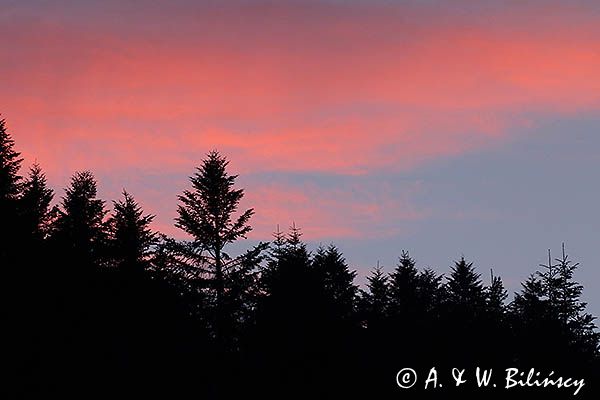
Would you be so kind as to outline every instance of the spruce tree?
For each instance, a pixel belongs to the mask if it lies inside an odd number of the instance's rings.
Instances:
[[[507,292],[500,277],[496,276],[491,271],[491,282],[489,286],[485,288],[485,292],[486,310],[488,314],[494,318],[498,318],[499,319],[503,318],[505,311],[506,311],[505,302],[508,296]]]
[[[22,161],[20,154],[14,150],[14,141],[6,129],[5,119],[0,119],[0,221],[2,221],[2,227],[0,230],[0,260],[6,259],[14,248],[17,237],[15,236],[18,225],[17,212],[17,202],[20,194],[22,183],[22,178],[19,174]]]
[[[250,265],[248,261],[256,257],[266,248],[262,243],[249,253],[236,257],[232,257],[224,251],[226,246],[246,237],[252,228],[248,223],[254,213],[254,209],[248,209],[235,216],[244,193],[243,189],[233,188],[238,175],[231,175],[226,171],[230,161],[216,151],[211,151],[190,179],[192,186],[191,190],[186,190],[179,196],[178,215],[176,219],[176,226],[192,236],[193,240],[187,246],[188,261],[196,268],[210,295],[214,300],[214,331],[219,347],[223,348],[226,337],[231,335],[226,331],[232,327],[234,313],[227,301],[228,296],[226,292],[229,284],[243,280],[240,273],[249,274],[254,273],[255,266]]]
[[[266,359],[266,370],[260,374],[260,379],[269,376],[269,384],[274,392],[284,390],[301,381],[304,385],[314,385],[314,379],[322,379],[321,371],[327,368],[327,363],[346,340],[340,333],[340,324],[331,311],[331,292],[327,293],[323,270],[314,264],[311,255],[302,239],[302,231],[294,224],[285,236],[284,243],[272,246],[271,254],[261,276],[263,297],[260,303],[257,325],[260,357]],[[276,232],[276,243],[281,235]],[[300,388],[302,394],[305,388]]]
[[[545,297],[545,291],[542,282],[538,277],[537,274],[533,274],[528,277],[526,281],[521,283],[521,291],[515,294],[515,298],[510,305],[511,312],[520,320],[524,322],[534,321],[538,318],[542,318],[547,317],[550,313],[550,306]]]
[[[470,314],[473,316],[482,311],[485,299],[483,285],[480,278],[480,274],[476,273],[472,263],[467,263],[463,256],[460,261],[456,262],[452,269],[446,285],[448,293],[448,300],[452,308],[462,314]]]
[[[389,281],[387,276],[381,267],[377,266],[371,272],[367,279],[367,291],[362,290],[360,303],[361,315],[365,325],[370,329],[378,329],[387,316],[390,299]]]
[[[20,154],[14,150],[14,141],[6,129],[6,124],[4,119],[0,119],[0,202],[0,206],[4,205],[4,202],[11,200],[16,200],[20,192],[22,178],[19,174],[22,161]]]
[[[316,282],[317,275],[312,267],[311,256],[306,245],[302,240],[302,232],[294,223],[290,228],[287,235],[283,235],[278,231],[274,233],[275,240],[272,244],[268,262],[263,270],[261,279],[264,290],[267,297],[280,296],[287,297],[298,288],[302,287],[301,281],[306,284],[310,282]]]
[[[151,215],[145,215],[141,207],[136,201],[133,196],[124,190],[122,200],[114,201],[113,206],[114,210],[108,222],[110,236],[109,240],[110,244],[111,257],[115,260],[116,264],[122,268],[134,270],[139,270],[143,267],[150,254],[151,246],[156,242],[156,234],[151,230],[150,225],[155,216]]]
[[[420,272],[417,278],[418,282],[418,296],[419,308],[426,318],[432,322],[439,317],[442,305],[445,300],[445,292],[442,283],[443,276],[438,274],[433,270],[429,268],[426,268]]]
[[[586,309],[586,303],[581,302],[580,298],[583,291],[583,286],[574,280],[574,273],[579,265],[579,263],[572,263],[565,251],[565,247],[563,242],[562,247],[562,257],[555,260],[559,263],[556,266],[557,274],[556,295],[554,300],[560,320],[565,324],[573,321]]]
[[[395,269],[390,275],[390,310],[393,314],[402,315],[415,314],[419,303],[418,294],[418,276],[419,272],[415,265],[415,260],[411,257],[407,251],[402,251],[398,266]]]
[[[41,168],[38,164],[34,164],[31,168],[28,175],[23,184],[22,195],[19,202],[19,208],[22,221],[21,227],[25,235],[37,241],[39,241],[45,237],[49,230],[49,226],[52,212],[50,207],[54,194],[53,190],[47,186],[46,177]]]
[[[562,243],[562,257],[556,259],[557,278],[555,302],[554,307],[556,314],[567,334],[571,349],[580,355],[585,355],[586,358],[598,358],[599,354],[600,336],[594,324],[595,317],[586,312],[587,304],[580,299],[583,291],[583,286],[574,280],[574,274],[580,263],[573,263],[566,253],[564,243]]]
[[[467,365],[480,358],[480,347],[484,342],[485,331],[482,324],[485,304],[485,300],[483,284],[478,273],[476,273],[472,263],[468,263],[462,256],[452,268],[446,283],[446,299],[444,321],[444,338],[446,345],[446,350],[450,359],[455,358],[457,362]]]
[[[358,290],[358,286],[354,284],[354,279],[356,275],[356,271],[351,271],[341,253],[333,244],[325,248],[320,245],[313,257],[312,265],[322,280],[323,288],[324,286],[326,300],[331,308],[334,318],[340,318],[344,320],[348,320],[353,316],[355,302]]]
[[[106,227],[104,223],[106,212],[103,200],[97,199],[97,183],[92,173],[84,170],[73,175],[70,185],[67,189],[57,216],[52,228],[52,236],[66,257],[75,262],[86,264],[95,263],[101,260],[104,255],[106,243]]]
[[[511,324],[514,330],[515,346],[514,351],[515,357],[520,364],[524,366],[537,365],[544,366],[560,364],[564,350],[564,339],[559,326],[542,281],[537,274],[531,274],[522,285],[521,291],[516,294],[509,307],[510,312]]]

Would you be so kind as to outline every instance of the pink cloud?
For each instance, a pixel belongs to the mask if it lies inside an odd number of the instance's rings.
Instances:
[[[419,187],[409,187],[400,195],[385,187],[376,193],[366,192],[364,188],[355,185],[351,187],[327,189],[310,184],[300,186],[280,185],[266,185],[248,188],[244,204],[254,207],[256,212],[253,223],[255,230],[250,237],[261,239],[268,237],[276,228],[278,223],[283,231],[294,223],[301,228],[306,237],[312,240],[328,240],[346,237],[384,237],[400,233],[404,222],[417,220],[428,216],[428,211],[414,206],[410,201],[410,197]]]
[[[494,28],[451,26],[421,28],[396,24],[388,17],[371,15],[365,22],[352,13],[336,24],[316,23],[315,30],[324,38],[313,43],[293,35],[289,47],[284,39],[259,35],[257,47],[245,49],[213,34],[199,43],[191,39],[173,42],[165,38],[151,42],[136,36],[124,40],[112,34],[49,24],[20,29],[6,24],[2,33],[16,50],[11,63],[0,68],[8,83],[3,92],[5,112],[26,150],[52,164],[52,155],[62,153],[78,167],[78,153],[90,146],[110,147],[112,155],[87,153],[80,163],[95,158],[99,168],[150,161],[146,154],[153,153],[166,168],[186,162],[188,150],[206,151],[210,147],[224,148],[243,158],[244,167],[251,169],[273,168],[298,171],[323,170],[344,173],[359,173],[378,168],[407,168],[439,156],[460,154],[511,134],[515,110],[570,112],[599,108],[600,33],[587,27],[575,27],[570,31],[543,31],[537,34],[501,35]],[[351,27],[366,23],[375,37],[365,36]]]
[[[63,182],[75,170],[84,168],[115,176],[132,168],[152,173],[190,173],[210,148],[224,151],[241,174],[272,171],[362,175],[383,171],[402,172],[441,158],[454,157],[504,142],[519,134],[520,127],[537,123],[522,114],[597,112],[600,107],[600,25],[583,10],[554,3],[531,3],[515,12],[502,10],[470,16],[448,15],[412,5],[339,5],[314,2],[309,5],[209,6],[191,13],[176,5],[163,15],[152,7],[136,15],[125,25],[98,13],[87,20],[15,16],[0,23],[0,43],[10,56],[0,66],[3,83],[0,99],[3,114],[28,160],[38,159],[54,181]],[[349,193],[336,193],[317,188],[277,188],[266,182],[251,195],[262,206],[256,220],[263,227],[294,218],[314,235],[352,236],[360,234],[363,219],[376,224],[383,207],[394,209],[397,205],[388,198],[357,200]],[[421,215],[402,202],[398,218]],[[353,198],[341,206],[339,197]]]

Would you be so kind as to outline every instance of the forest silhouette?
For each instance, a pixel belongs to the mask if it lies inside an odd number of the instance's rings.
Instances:
[[[142,396],[209,399],[244,398],[445,398],[449,396],[500,398],[523,394],[551,398],[571,398],[574,391],[563,388],[478,388],[472,383],[456,389],[448,377],[443,388],[424,390],[423,381],[432,366],[439,370],[489,368],[499,372],[512,367],[586,379],[586,385],[577,397],[597,397],[600,383],[599,333],[581,298],[583,287],[573,277],[579,264],[571,262],[563,247],[558,258],[552,257],[523,283],[510,302],[501,278],[493,272],[487,285],[472,263],[460,257],[445,276],[417,266],[411,254],[400,250],[398,264],[389,272],[374,267],[362,289],[339,249],[332,245],[309,249],[296,225],[283,232],[277,228],[272,241],[254,246],[240,254],[230,254],[230,244],[243,240],[250,231],[254,209],[238,209],[245,192],[235,186],[237,176],[228,172],[228,160],[215,150],[206,155],[190,178],[188,189],[178,196],[176,227],[189,235],[190,240],[178,240],[150,229],[154,216],[146,214],[128,191],[110,205],[97,197],[97,183],[91,171],[75,172],[62,198],[57,199],[41,167],[36,164],[23,175],[22,159],[3,119],[0,123],[0,245],[5,365],[9,367],[8,383],[1,386],[6,398],[138,398]],[[419,372],[420,382],[411,389],[400,389],[395,375],[406,366]]]

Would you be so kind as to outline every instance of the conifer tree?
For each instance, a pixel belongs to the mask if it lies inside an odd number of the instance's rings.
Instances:
[[[481,311],[484,305],[484,294],[483,285],[480,278],[480,274],[476,273],[472,263],[467,263],[463,256],[460,261],[456,262],[452,269],[446,285],[448,293],[448,300],[452,308],[463,313],[476,314]]]
[[[294,224],[290,228],[282,244],[280,232],[275,234],[276,244],[272,248],[268,262],[261,275],[262,287],[264,295],[260,303],[257,324],[261,358],[267,358],[266,373],[270,378],[274,389],[283,390],[296,382],[307,382],[316,378],[333,356],[348,338],[343,336],[340,321],[330,307],[332,292],[327,293],[321,260],[317,261],[319,267],[313,264],[311,255],[302,239],[302,231]]]
[[[250,265],[248,261],[256,258],[266,247],[262,243],[244,256],[232,257],[224,251],[226,246],[245,237],[252,229],[248,222],[254,213],[254,209],[248,209],[235,217],[240,202],[244,195],[243,189],[235,189],[234,185],[238,175],[231,175],[227,172],[228,160],[216,151],[211,151],[191,178],[192,190],[186,190],[179,196],[178,215],[176,219],[176,226],[192,236],[193,240],[187,247],[188,260],[194,265],[214,300],[214,329],[216,338],[222,348],[226,336],[228,336],[226,325],[231,326],[233,311],[225,309],[228,285],[233,282],[233,276],[238,283],[242,278],[240,274],[242,270],[247,274],[252,273],[256,266]]]
[[[542,264],[538,265],[543,269],[536,273],[540,280],[540,284],[543,291],[543,295],[548,301],[551,306],[556,306],[557,302],[558,289],[561,284],[559,274],[559,270],[553,262],[550,249],[548,251],[548,265]]]
[[[283,254],[286,244],[286,236],[284,232],[280,231],[279,224],[276,230],[272,235],[273,239],[270,246],[270,251],[269,251],[271,259],[276,259]]]
[[[0,119],[0,220],[3,226],[0,230],[0,260],[4,259],[14,247],[16,238],[15,235],[18,224],[17,219],[17,202],[20,194],[22,182],[22,178],[19,174],[22,161],[20,154],[14,150],[14,141],[6,129],[5,119]]]
[[[407,251],[402,251],[398,266],[395,269],[390,275],[390,311],[394,314],[413,314],[417,311],[417,307],[419,303],[418,294],[418,276],[419,272],[415,265],[415,260],[411,257]]]
[[[4,119],[0,119],[0,201],[5,202],[9,200],[16,200],[20,192],[22,178],[19,174],[22,161],[19,153],[14,150],[14,141],[6,129],[6,124]]]
[[[514,347],[515,358],[523,365],[551,365],[562,359],[564,352],[564,338],[561,331],[543,283],[538,274],[532,274],[521,285],[521,291],[516,294],[509,307],[510,326],[514,329],[515,349]]]
[[[557,273],[556,294],[554,301],[557,308],[559,320],[566,324],[576,319],[585,309],[586,303],[581,302],[580,298],[583,290],[583,286],[576,282],[573,277],[575,271],[580,263],[572,263],[565,251],[565,246],[563,242],[562,247],[562,257],[555,260],[559,263],[556,266]]]
[[[51,218],[51,210],[50,206],[55,193],[47,185],[46,177],[41,168],[38,164],[34,164],[31,168],[28,175],[23,184],[22,195],[19,202],[20,213],[22,220],[22,229],[26,236],[38,241],[44,238],[48,232]]]
[[[360,299],[362,317],[366,325],[369,329],[378,327],[387,316],[390,298],[388,277],[380,266],[376,266],[367,278],[367,291],[361,290],[361,301]]]
[[[545,291],[542,282],[535,273],[528,277],[526,281],[521,283],[521,291],[515,294],[515,298],[510,305],[511,312],[518,317],[521,321],[533,321],[538,318],[542,318],[550,313],[550,307],[549,303],[545,298]]]
[[[114,211],[108,222],[110,233],[110,247],[111,255],[120,267],[130,269],[141,269],[150,254],[151,246],[156,242],[156,234],[151,230],[150,225],[155,216],[151,215],[144,215],[142,208],[136,201],[133,196],[124,190],[123,193],[123,199],[113,202]]]
[[[313,257],[312,265],[322,280],[325,292],[326,299],[332,308],[333,316],[346,320],[350,319],[353,315],[354,311],[354,306],[358,290],[358,286],[354,284],[354,279],[356,275],[356,271],[351,271],[341,253],[333,244],[326,248],[320,246],[317,250]]]
[[[66,251],[66,256],[77,262],[90,263],[99,261],[104,254],[106,242],[106,234],[104,220],[106,213],[103,200],[97,199],[97,183],[92,173],[84,170],[73,175],[70,186],[67,190],[52,229],[54,239],[62,249]]]
[[[479,274],[475,272],[474,266],[462,257],[452,268],[445,285],[446,297],[442,319],[443,336],[437,336],[444,340],[446,354],[449,360],[467,365],[483,358],[480,350],[485,343],[485,295],[483,285]]]
[[[311,262],[310,253],[302,239],[302,232],[294,223],[290,228],[288,234],[284,235],[278,230],[274,234],[275,239],[272,245],[268,263],[262,273],[262,283],[267,296],[291,294],[290,289],[294,290],[301,287],[300,281],[305,283],[309,280],[313,281],[317,275],[313,273]]]
[[[294,222],[290,228],[289,227],[289,232],[286,239],[286,243],[289,250],[297,250],[301,253],[306,253],[308,254],[307,250],[306,245],[302,240],[302,233],[300,228],[295,226],[297,225]]]
[[[491,282],[489,286],[485,288],[486,312],[494,318],[502,318],[505,312],[505,302],[508,296],[507,292],[500,277],[494,275],[492,270],[491,275]]]
[[[555,302],[554,306],[555,314],[568,334],[571,348],[580,354],[594,355],[596,359],[599,354],[600,336],[595,327],[593,322],[595,317],[586,312],[587,304],[580,299],[583,291],[583,286],[574,280],[574,274],[580,263],[572,263],[565,251],[565,246],[563,242],[561,258],[556,259],[557,278]]]
[[[442,283],[443,276],[438,274],[433,270],[429,268],[425,268],[423,271],[419,272],[418,279],[418,297],[419,307],[422,313],[427,316],[428,319],[433,320],[439,316],[440,308],[445,300],[445,292]]]

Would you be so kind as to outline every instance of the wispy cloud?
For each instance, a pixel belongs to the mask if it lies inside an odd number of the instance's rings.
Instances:
[[[188,174],[210,148],[218,148],[231,157],[232,163],[242,174],[270,171],[303,172],[357,176],[389,171],[399,173],[441,158],[454,157],[501,143],[518,135],[522,126],[537,122],[527,115],[546,112],[560,113],[597,112],[600,106],[600,30],[594,3],[534,2],[497,7],[486,1],[475,7],[459,3],[451,10],[424,2],[315,2],[200,4],[179,1],[168,7],[135,7],[134,3],[106,2],[49,9],[15,4],[0,21],[0,43],[7,57],[0,66],[2,80],[1,107],[26,157],[40,161],[55,181],[64,182],[72,170],[86,168],[113,175],[134,169],[166,174]],[[395,207],[387,201],[360,200],[348,193],[334,194],[318,188],[273,188],[267,181],[255,185],[255,197],[262,207],[260,224],[275,224],[277,220],[302,219],[311,235],[355,236],[379,214],[377,207]],[[340,210],[340,195],[346,203]],[[124,12],[132,18],[119,18]],[[164,206],[155,204],[158,213]]]

